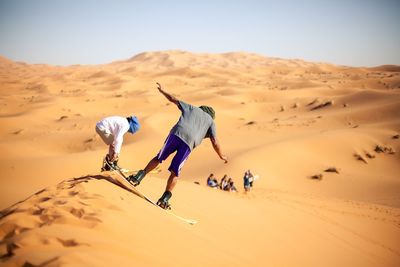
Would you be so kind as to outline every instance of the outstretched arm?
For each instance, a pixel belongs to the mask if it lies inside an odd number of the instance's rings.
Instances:
[[[171,102],[177,105],[178,105],[178,101],[179,101],[176,97],[170,94],[163,90],[162,86],[157,82],[157,89]]]
[[[224,155],[222,154],[220,146],[217,139],[215,138],[217,137],[211,137],[210,139],[212,144],[215,151],[218,155],[220,158],[221,159],[226,163],[228,163],[228,158]]]

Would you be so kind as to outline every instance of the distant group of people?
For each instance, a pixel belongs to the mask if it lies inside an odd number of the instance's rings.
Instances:
[[[234,182],[232,178],[227,176],[226,173],[223,177],[219,183],[218,180],[214,175],[212,172],[207,179],[207,186],[214,188],[218,188],[224,191],[235,192],[237,192],[238,191],[234,184]]]
[[[218,188],[224,191],[234,192],[238,192],[237,188],[236,187],[232,178],[227,176],[226,174],[224,175],[220,182],[218,182],[218,180],[214,175],[212,172],[207,179],[207,186],[214,188]],[[250,191],[253,186],[254,178],[255,178],[253,174],[248,170],[247,170],[244,175],[243,180],[244,178],[244,188],[246,192]]]

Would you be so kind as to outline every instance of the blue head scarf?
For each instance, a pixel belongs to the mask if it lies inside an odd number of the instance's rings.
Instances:
[[[129,120],[130,127],[128,131],[133,134],[139,130],[140,129],[140,125],[138,120],[136,116],[131,116],[133,117],[128,117],[128,122]]]

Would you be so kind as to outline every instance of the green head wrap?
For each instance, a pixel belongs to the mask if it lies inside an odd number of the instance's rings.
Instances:
[[[213,121],[215,118],[215,112],[213,108],[208,106],[203,106],[205,105],[198,107],[201,109],[212,117]]]

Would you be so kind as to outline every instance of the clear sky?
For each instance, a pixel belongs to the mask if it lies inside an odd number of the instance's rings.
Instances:
[[[0,54],[13,60],[35,63],[43,63],[59,65],[80,64],[98,64],[128,58],[140,52],[177,49],[195,52],[206,52],[215,53],[237,51],[252,52],[274,57],[291,58],[300,58],[306,60],[356,66],[372,66],[386,64],[400,64],[400,0],[278,0],[274,1],[264,0],[144,0],[140,1],[130,0],[0,0]]]

